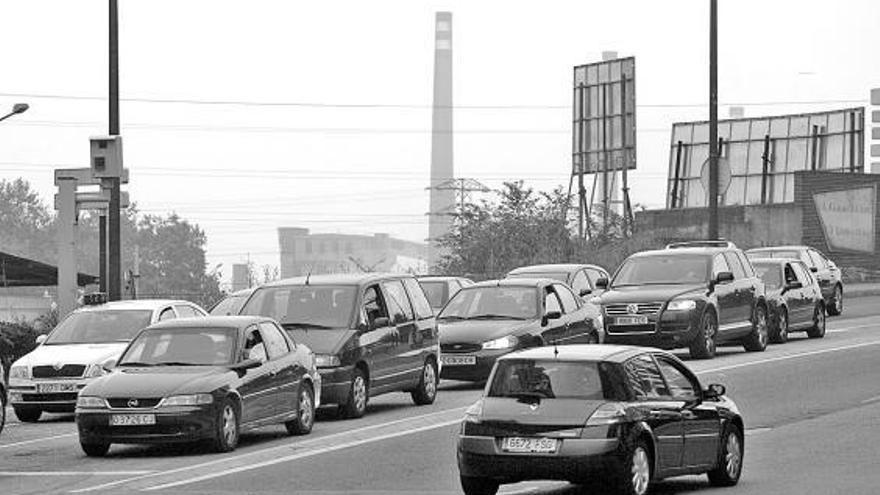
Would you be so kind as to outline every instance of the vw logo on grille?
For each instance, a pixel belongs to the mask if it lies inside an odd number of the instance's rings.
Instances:
[[[63,367],[64,366],[61,362],[56,362],[58,363],[54,363],[52,366],[55,371],[60,371]]]
[[[134,398],[130,399],[129,399],[127,403],[128,407],[133,408],[137,408],[139,405],[139,403],[138,399]]]
[[[532,411],[536,411],[538,408],[540,404],[537,402],[532,402],[534,403],[530,403],[529,406]]]
[[[628,304],[627,307],[627,313],[633,315],[634,315],[638,314],[639,310],[639,308],[638,304]]]

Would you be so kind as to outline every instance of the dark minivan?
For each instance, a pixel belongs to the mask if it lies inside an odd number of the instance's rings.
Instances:
[[[436,321],[431,307],[417,280],[412,275],[366,273],[362,274],[315,275],[272,282],[257,288],[240,311],[244,315],[261,315],[276,319],[295,341],[306,343],[316,354],[316,362],[322,378],[322,403],[338,404],[342,416],[353,418],[363,416],[370,396],[396,391],[410,392],[415,404],[431,404],[437,395],[439,342]]]

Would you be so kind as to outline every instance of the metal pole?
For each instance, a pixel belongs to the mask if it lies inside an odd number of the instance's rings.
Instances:
[[[108,281],[107,288],[109,301],[121,300],[121,261],[120,196],[120,181],[118,177],[107,180],[110,186],[110,198],[108,210]],[[120,135],[119,108],[119,81],[118,58],[118,17],[117,0],[109,0],[109,135]]]
[[[75,225],[77,220],[75,199],[77,184],[77,180],[65,178],[61,180],[55,180],[58,187],[58,228],[56,233],[58,250],[58,314],[60,319],[75,309],[77,296],[77,269],[75,249],[76,237]]]
[[[770,137],[768,133],[764,139],[764,151],[762,157],[763,165],[762,172],[761,204],[767,204],[767,190],[769,174],[770,150]]]
[[[610,197],[611,181],[609,177],[609,163],[607,151],[607,95],[606,93],[607,83],[601,85],[602,131],[602,151],[601,153],[603,165],[603,169],[602,173],[603,179],[603,234],[607,234],[610,203]]]
[[[99,291],[106,293],[107,291],[107,217],[102,209],[99,216]]]
[[[709,156],[709,200],[708,204],[709,210],[709,218],[708,235],[709,239],[714,240],[719,238],[718,197],[718,158],[719,154],[718,139],[718,118],[717,113],[718,91],[718,83],[717,79],[718,67],[717,10],[717,0],[711,0],[710,13],[710,75],[709,104],[710,120],[709,129],[710,133],[709,140],[710,151]]]
[[[818,161],[818,143],[819,125],[812,125],[811,148],[811,171],[817,171]]]
[[[855,174],[856,170],[855,150],[856,142],[855,138],[856,136],[856,127],[855,112],[850,112],[850,131],[849,135],[850,139],[849,155],[850,167],[850,172]]]
[[[621,126],[622,167],[621,171],[622,177],[623,209],[623,231],[624,235],[628,235],[632,226],[632,215],[629,195],[628,178],[628,163],[626,131],[626,77],[622,74],[620,84]]]
[[[679,190],[679,185],[681,170],[681,163],[683,143],[680,139],[677,143],[674,174],[673,181],[673,185],[670,208],[675,210],[676,206],[681,207],[679,200],[678,202]]]

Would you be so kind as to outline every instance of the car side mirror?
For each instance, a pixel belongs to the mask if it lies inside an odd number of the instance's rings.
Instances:
[[[371,330],[388,326],[390,326],[390,319],[387,317],[378,317],[372,321],[372,323],[368,326]]]
[[[42,344],[46,341],[48,337],[46,334],[42,334],[37,336],[36,335],[35,342],[38,346]]]
[[[542,324],[545,325],[551,320],[556,320],[562,318],[562,313],[559,311],[548,311],[544,316]]]
[[[789,290],[795,290],[803,288],[803,284],[799,281],[791,281],[793,282],[788,282],[786,285],[786,289]]]
[[[704,392],[704,398],[709,399],[714,399],[723,396],[726,392],[726,387],[721,384],[710,384]]]
[[[230,368],[235,371],[242,372],[247,370],[256,368],[262,365],[262,363],[260,360],[249,358],[234,364]]]
[[[584,288],[579,292],[579,296],[582,297],[586,296],[592,293],[592,289],[588,288]]]
[[[115,367],[117,363],[117,359],[110,359],[102,364],[102,368],[104,371],[109,373]]]
[[[732,282],[734,280],[734,276],[732,272],[719,272],[716,277],[715,281],[717,284],[726,283]]]
[[[605,277],[600,277],[602,278],[597,279],[595,283],[595,286],[600,289],[607,289],[607,288],[609,284],[609,279]]]
[[[812,266],[811,268],[810,266],[810,271],[814,273],[817,273],[818,271],[818,267]]]

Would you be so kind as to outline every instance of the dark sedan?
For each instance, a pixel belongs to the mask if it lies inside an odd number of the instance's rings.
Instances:
[[[550,344],[600,343],[603,339],[601,314],[596,306],[581,301],[566,284],[550,279],[505,279],[478,283],[461,290],[450,300],[438,316],[442,365],[441,378],[470,381],[482,381],[487,378],[497,357],[519,349]]]
[[[609,278],[608,272],[600,266],[587,264],[545,264],[520,267],[512,270],[507,274],[505,278],[549,278],[561,281],[567,284],[581,297],[592,296],[601,291],[595,284],[601,278]]]
[[[725,396],[722,384],[703,388],[694,374],[675,356],[656,349],[609,345],[544,347],[510,354],[498,359],[482,398],[466,411],[456,446],[462,488],[467,495],[494,495],[501,484],[540,479],[554,479],[580,483],[599,481],[614,485],[615,491],[630,495],[644,495],[653,481],[680,475],[707,474],[712,485],[729,486],[737,484],[743,464],[744,424],[735,404]]]
[[[825,333],[825,304],[818,283],[804,263],[794,259],[753,259],[752,263],[756,272],[764,281],[769,311],[769,334],[771,342],[782,343],[787,342],[790,332],[805,331],[810,338],[822,338]]]
[[[819,251],[807,246],[796,246],[780,246],[756,248],[745,251],[749,258],[779,258],[798,259],[806,265],[816,278],[821,289],[827,314],[831,316],[836,316],[842,314],[844,303],[844,287],[841,271],[836,264]]]
[[[218,452],[232,451],[236,446],[241,432],[282,422],[290,434],[306,434],[312,429],[316,404],[320,402],[320,378],[315,367],[314,355],[307,346],[292,341],[273,320],[260,317],[227,316],[167,321],[147,327],[130,343],[112,372],[86,386],[79,394],[76,415],[81,447],[88,456],[104,456],[112,443],[170,443],[208,440]]]

